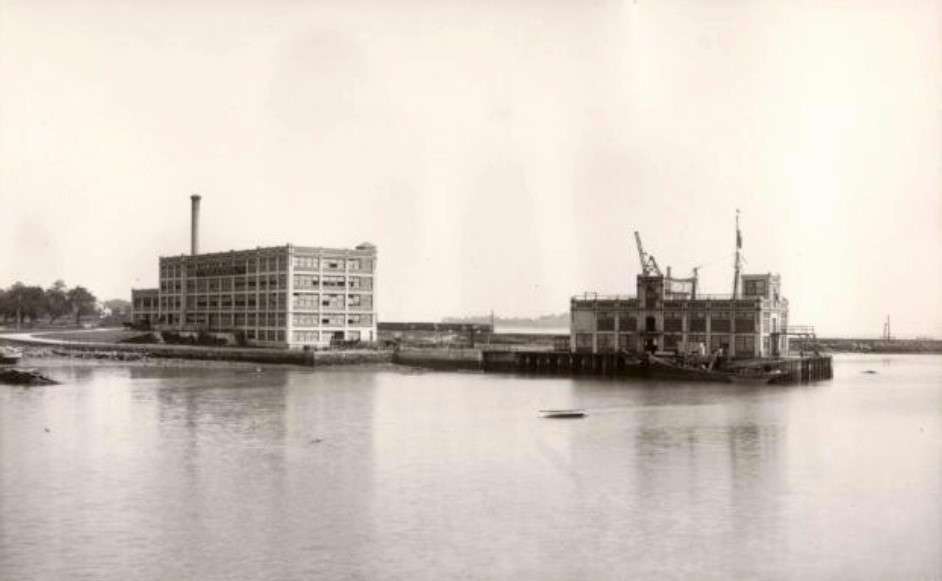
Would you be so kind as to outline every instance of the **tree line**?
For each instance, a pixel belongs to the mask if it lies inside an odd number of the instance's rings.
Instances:
[[[32,324],[45,318],[51,323],[68,316],[74,316],[76,325],[80,323],[81,317],[97,313],[97,299],[88,289],[82,286],[68,287],[63,280],[57,280],[48,288],[44,289],[39,286],[28,286],[19,281],[5,289],[0,288],[0,316],[5,324],[13,321],[18,325],[28,320]]]

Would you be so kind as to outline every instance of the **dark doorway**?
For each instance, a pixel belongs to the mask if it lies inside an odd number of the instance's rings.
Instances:
[[[654,316],[650,316],[645,318],[645,327],[647,332],[657,332],[656,325],[656,320]]]

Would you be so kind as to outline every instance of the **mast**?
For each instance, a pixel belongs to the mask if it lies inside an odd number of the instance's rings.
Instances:
[[[739,220],[739,211],[737,208],[736,213],[736,242],[735,261],[733,287],[733,291],[732,295],[734,300],[739,298],[740,287],[741,263],[742,259],[741,255],[742,239]]]

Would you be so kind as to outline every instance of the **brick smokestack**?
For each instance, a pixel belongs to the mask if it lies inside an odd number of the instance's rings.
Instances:
[[[191,255],[197,255],[199,252],[199,220],[201,195],[191,195]]]

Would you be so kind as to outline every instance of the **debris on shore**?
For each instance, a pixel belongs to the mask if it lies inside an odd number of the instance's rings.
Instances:
[[[53,385],[59,383],[42,374],[38,371],[34,369],[4,368],[0,368],[0,383],[16,385]]]

